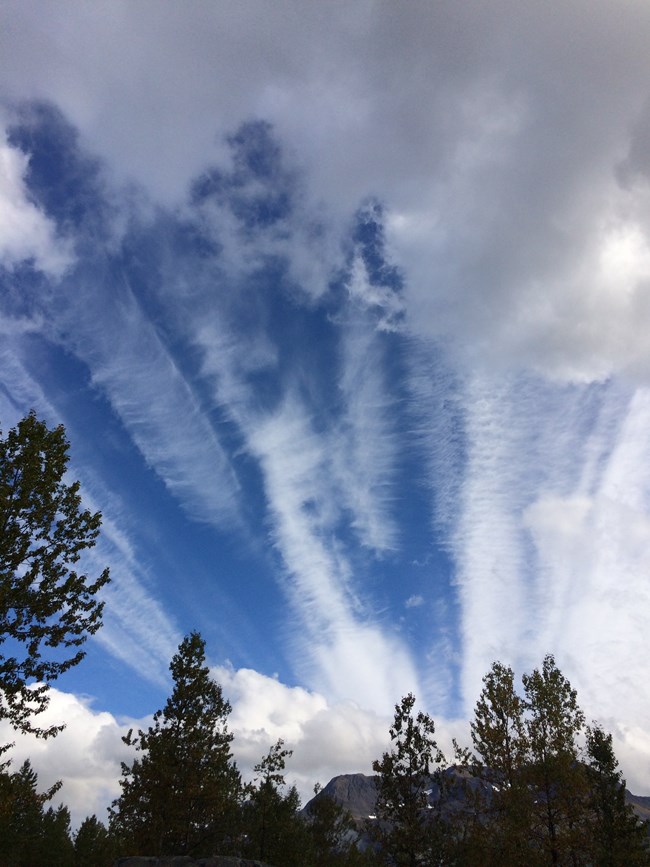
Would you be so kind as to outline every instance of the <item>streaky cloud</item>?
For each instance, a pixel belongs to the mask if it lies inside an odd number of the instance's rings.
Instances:
[[[397,453],[397,437],[391,414],[395,411],[395,400],[390,394],[382,369],[385,360],[384,351],[380,344],[380,337],[370,323],[353,313],[349,320],[341,327],[341,369],[339,384],[344,407],[331,443],[332,464],[339,482],[345,503],[350,512],[352,524],[364,545],[379,553],[396,549],[398,542],[398,532],[394,517]]]

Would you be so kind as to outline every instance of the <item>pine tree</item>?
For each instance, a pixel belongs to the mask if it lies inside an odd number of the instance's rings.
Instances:
[[[240,775],[232,759],[230,748],[232,736],[227,729],[226,720],[231,708],[205,664],[205,643],[198,633],[194,632],[183,640],[170,665],[174,689],[164,708],[156,712],[153,724],[146,732],[139,729],[137,737],[130,731],[123,741],[143,754],[130,765],[122,764],[122,794],[110,808],[111,830],[122,842],[122,848],[130,854],[209,856],[230,846],[241,793]]]
[[[38,776],[27,759],[16,772],[9,772],[6,763],[0,773],[0,864],[18,867],[48,867],[52,864],[65,865],[70,864],[69,814],[66,807],[44,811],[44,806],[59,790],[61,783],[56,783],[43,793],[38,793]]]
[[[93,814],[82,822],[74,838],[74,867],[106,867],[114,862],[118,854],[116,842],[102,822]]]
[[[583,867],[648,864],[645,831],[625,802],[624,786],[613,751],[611,737],[597,727],[586,730],[586,754],[579,746],[584,730],[584,715],[577,702],[576,692],[556,665],[552,655],[546,655],[542,667],[522,677],[524,697],[516,695],[512,670],[496,662],[486,677],[470,731],[479,760],[472,772],[489,786],[481,798],[483,821],[475,825],[475,843],[484,864],[532,866],[565,865]]]
[[[284,741],[280,738],[269,750],[267,754],[254,768],[254,783],[248,786],[247,798],[244,810],[244,824],[246,836],[245,854],[273,864],[277,867],[302,867],[308,844],[307,832],[304,821],[299,817],[300,800],[295,785],[286,790],[284,772],[287,758],[292,755],[292,751],[284,748]]]
[[[0,653],[0,719],[6,719],[18,730],[44,736],[56,734],[61,727],[37,728],[29,718],[47,708],[49,683],[83,659],[81,646],[101,625],[103,604],[96,595],[110,578],[106,569],[94,582],[74,568],[84,550],[94,546],[99,531],[102,515],[82,509],[78,482],[67,485],[63,480],[68,461],[68,445],[62,425],[51,430],[31,412],[0,441],[0,646],[6,644],[7,654]]]
[[[316,797],[309,803],[308,828],[311,844],[311,861],[315,867],[332,867],[349,863],[349,857],[352,846],[351,840],[356,836],[356,826],[351,814],[332,797],[320,791],[318,783],[314,789]]]
[[[394,722],[389,731],[394,747],[373,763],[373,769],[378,776],[377,818],[369,827],[369,831],[381,847],[381,851],[389,863],[411,867],[438,863],[442,846],[440,838],[440,823],[435,823],[429,808],[428,790],[432,787],[431,773],[434,765],[444,765],[444,757],[434,738],[435,728],[433,720],[421,711],[414,715],[415,696],[408,694],[395,707]]]
[[[599,726],[595,724],[587,729],[586,755],[589,784],[589,798],[588,805],[593,814],[591,825],[594,831],[591,836],[592,864],[598,867],[634,867],[650,864],[650,855],[646,825],[639,820],[631,807],[625,800],[625,784],[614,753],[611,734],[607,733]]]
[[[41,864],[45,867],[70,867],[74,860],[74,847],[71,836],[70,811],[65,805],[61,805],[57,808],[50,807],[43,813],[40,835],[36,842],[35,849],[38,855],[30,861],[30,867],[36,867]]]

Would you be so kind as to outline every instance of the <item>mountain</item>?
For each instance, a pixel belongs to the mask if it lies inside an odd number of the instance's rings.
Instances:
[[[360,822],[374,815],[377,796],[376,777],[357,773],[340,775],[331,779],[327,785],[305,805],[302,812],[309,814],[311,805],[320,799],[330,797],[349,811],[355,821]]]
[[[313,798],[305,806],[302,812],[308,814],[312,804],[320,798],[331,797],[349,811],[356,822],[360,827],[365,820],[374,818],[377,798],[377,777],[356,773],[336,776]],[[471,777],[468,772],[452,765],[443,772],[448,793],[450,797],[449,806],[459,803],[465,796],[465,787],[468,783],[472,787],[489,785],[479,778]],[[645,822],[650,822],[650,797],[635,795],[626,790],[626,800],[633,808],[638,817]],[[428,794],[430,804],[434,805],[440,792],[433,776]],[[650,835],[650,823],[647,829]]]
[[[374,818],[377,798],[377,777],[356,773],[336,776],[313,798],[303,807],[303,813],[309,814],[311,805],[321,798],[331,797],[349,811],[357,823]],[[466,771],[455,766],[451,766],[442,772],[447,797],[445,803],[449,809],[465,799],[467,787],[474,788],[488,785],[479,778],[473,777]],[[429,806],[435,805],[439,797],[439,786],[435,776],[430,776],[430,787],[427,791]]]
[[[650,836],[650,797],[635,795],[630,792],[626,788],[626,802],[632,806],[635,812],[640,819],[648,824],[648,832]]]

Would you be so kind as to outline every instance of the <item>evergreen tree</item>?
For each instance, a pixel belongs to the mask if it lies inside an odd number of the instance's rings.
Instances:
[[[270,749],[266,756],[254,767],[254,783],[248,786],[247,798],[244,808],[244,825],[246,838],[244,854],[271,863],[277,867],[302,867],[308,845],[308,839],[305,824],[298,814],[300,800],[295,785],[285,791],[284,772],[287,758],[292,755],[292,751],[284,748],[284,741],[280,738]]]
[[[7,719],[16,729],[46,736],[55,734],[61,727],[38,729],[29,718],[44,710],[48,703],[48,685],[61,674],[80,662],[85,654],[79,647],[100,628],[103,605],[96,596],[109,579],[107,569],[94,581],[74,569],[83,551],[94,546],[99,531],[102,515],[82,509],[78,482],[67,484],[62,480],[68,463],[68,445],[62,425],[51,430],[31,412],[0,441],[0,647],[6,643],[6,654],[0,652],[0,719]]]
[[[597,724],[587,729],[586,753],[589,784],[589,807],[593,812],[592,822],[593,832],[591,836],[592,859],[590,863],[599,867],[634,867],[650,864],[650,855],[646,825],[639,820],[631,807],[625,800],[625,784],[614,753],[611,734],[607,733]]]
[[[432,812],[429,808],[428,790],[432,787],[431,773],[434,765],[444,764],[444,758],[434,738],[435,728],[433,720],[422,712],[414,713],[415,697],[410,693],[396,705],[393,724],[389,731],[394,747],[373,763],[373,769],[378,776],[377,818],[368,828],[389,864],[414,866],[438,864],[442,852],[441,823],[433,821]]]
[[[118,852],[116,842],[102,822],[98,820],[96,816],[92,815],[84,820],[80,826],[74,838],[74,867],[107,867],[117,858]]]
[[[41,865],[49,867],[71,867],[74,861],[74,847],[71,837],[71,830],[69,809],[65,805],[61,805],[56,809],[50,807],[45,811],[42,818],[40,835],[35,842],[36,857],[30,860],[30,867]]]
[[[123,740],[142,754],[130,766],[122,764],[121,795],[110,808],[111,830],[122,842],[122,848],[130,854],[209,856],[230,847],[241,793],[240,776],[229,752],[232,736],[227,730],[226,720],[231,708],[205,664],[205,643],[198,633],[194,632],[183,640],[170,665],[174,689],[164,708],[156,712],[152,726],[134,737],[131,730]]]
[[[316,867],[332,867],[349,864],[353,856],[352,849],[357,849],[353,842],[356,835],[356,825],[349,811],[329,795],[320,792],[320,787],[317,783],[314,790],[316,796],[309,804],[308,827],[311,844],[311,863]]]
[[[69,811],[64,807],[44,812],[44,806],[58,791],[61,784],[57,783],[42,793],[38,793],[38,776],[27,759],[18,771],[9,773],[6,764],[0,772],[0,864],[15,867],[49,867],[56,864],[65,867],[70,864]]]
[[[476,705],[474,719],[470,726],[472,740],[476,751],[480,757],[487,773],[496,785],[510,787],[516,784],[518,771],[526,754],[526,743],[523,718],[524,705],[514,689],[514,674],[511,668],[495,662],[483,679],[484,687]]]

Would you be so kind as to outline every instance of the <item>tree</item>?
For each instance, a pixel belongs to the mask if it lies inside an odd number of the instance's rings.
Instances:
[[[56,783],[43,793],[38,794],[38,776],[27,759],[18,771],[9,773],[5,765],[0,772],[0,864],[16,867],[49,867],[56,864],[65,867],[71,863],[70,818],[67,808],[61,806],[56,810],[49,808],[46,812],[43,807],[56,793],[62,784]]]
[[[41,833],[35,845],[37,855],[28,862],[31,867],[38,865],[50,867],[70,867],[74,859],[74,848],[71,836],[70,814],[68,809],[65,805],[61,805],[56,809],[49,807],[42,817]]]
[[[472,740],[480,760],[471,771],[487,786],[481,798],[482,821],[473,828],[483,864],[532,866],[555,865],[606,867],[649,864],[645,829],[625,803],[624,785],[613,751],[611,737],[596,726],[586,729],[586,751],[579,746],[585,733],[584,715],[577,702],[577,694],[550,655],[545,656],[541,669],[523,675],[523,698],[515,692],[513,670],[496,662],[486,677],[471,726]]]
[[[75,867],[106,867],[114,862],[117,857],[117,849],[116,842],[102,822],[93,814],[82,822],[74,838],[74,861]]]
[[[483,679],[484,686],[476,705],[474,719],[470,726],[472,740],[475,748],[490,776],[497,785],[511,787],[516,783],[517,770],[521,765],[526,750],[526,743],[523,718],[524,705],[514,689],[514,674],[511,668],[496,661]]]
[[[194,631],[183,640],[170,665],[174,689],[164,708],[156,712],[153,724],[147,731],[129,732],[123,741],[143,754],[130,765],[122,764],[121,795],[110,807],[110,829],[122,842],[122,846],[132,854],[208,856],[227,846],[231,838],[241,794],[240,776],[230,752],[232,737],[225,723],[232,707],[223,697],[221,687],[211,677],[205,662],[205,641]]]
[[[7,719],[15,729],[47,737],[63,727],[37,728],[29,718],[47,708],[49,684],[61,674],[79,663],[85,654],[80,648],[89,636],[100,629],[103,605],[98,599],[98,592],[110,580],[107,569],[94,581],[74,569],[83,551],[94,546],[100,529],[101,515],[82,509],[78,482],[67,484],[64,480],[68,459],[68,444],[63,426],[50,429],[31,412],[0,441],[0,646],[5,645],[0,656],[0,719]]]
[[[650,855],[646,825],[639,820],[631,807],[625,800],[625,784],[614,753],[611,734],[607,733],[599,726],[595,724],[587,728],[586,751],[588,776],[590,784],[588,805],[593,813],[593,833],[591,837],[592,863],[601,867],[634,867],[650,864]]]
[[[395,708],[394,722],[389,731],[394,747],[373,763],[373,769],[378,776],[377,819],[368,827],[391,864],[413,866],[437,863],[441,846],[434,825],[429,807],[428,790],[432,788],[431,766],[444,764],[444,757],[434,738],[435,728],[433,720],[421,711],[414,716],[415,697],[408,693]]]
[[[331,865],[344,865],[348,863],[353,840],[356,836],[356,826],[350,812],[328,794],[321,792],[320,785],[316,784],[314,791],[316,796],[308,805],[308,828],[311,840],[312,857],[310,862],[316,867],[331,867]]]
[[[522,677],[527,715],[525,723],[527,756],[524,777],[530,791],[534,793],[531,811],[532,824],[530,830],[531,838],[551,864],[578,863],[586,844],[589,833],[585,826],[583,806],[586,789],[584,769],[579,760],[578,735],[583,731],[584,715],[577,702],[577,693],[557,667],[553,656],[549,654],[543,660],[542,668]]]
[[[307,841],[305,824],[298,814],[300,800],[296,788],[292,785],[286,793],[284,773],[287,758],[292,755],[292,751],[284,748],[284,741],[280,738],[269,750],[268,754],[254,768],[255,780],[248,786],[246,803],[244,807],[244,824],[246,839],[244,853],[262,861],[268,861],[279,867],[299,867],[303,864]]]
[[[467,792],[475,800],[475,812],[480,818],[472,827],[473,845],[481,850],[486,863],[521,865],[528,865],[530,859],[528,825],[530,793],[522,772],[528,761],[528,744],[524,719],[525,704],[515,691],[513,669],[496,661],[483,679],[483,688],[476,705],[474,719],[470,726],[472,741],[480,762],[471,769],[473,776],[481,781]]]

